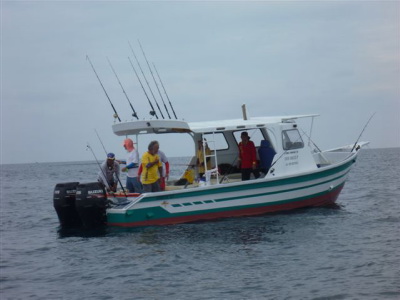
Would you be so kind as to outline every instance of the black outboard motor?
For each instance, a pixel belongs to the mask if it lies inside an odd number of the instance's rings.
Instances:
[[[106,191],[103,184],[98,182],[91,182],[93,183],[79,184],[77,188],[75,205],[78,213],[83,224],[87,228],[93,228],[100,227],[106,224],[106,216],[107,198]]]
[[[79,183],[80,182],[71,182],[67,183],[58,183],[55,187],[53,197],[53,204],[58,216],[60,223],[62,227],[76,227],[81,225],[81,221],[75,207],[75,203],[76,189]]]

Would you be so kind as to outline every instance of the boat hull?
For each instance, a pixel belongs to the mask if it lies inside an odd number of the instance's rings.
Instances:
[[[352,165],[355,161],[355,157],[337,166],[298,176],[290,176],[278,179],[271,178],[200,188],[183,190],[175,192],[162,192],[143,195],[134,202],[124,207],[109,209],[107,213],[107,223],[111,226],[131,227],[172,224],[231,217],[257,215],[290,210],[298,208],[329,205],[335,202],[344,185]]]

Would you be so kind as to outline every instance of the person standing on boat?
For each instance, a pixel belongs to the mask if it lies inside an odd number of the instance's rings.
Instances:
[[[156,154],[158,155],[162,163],[163,167],[163,172],[161,177],[160,178],[160,187],[162,191],[164,191],[166,187],[166,179],[167,181],[169,177],[170,165],[169,167],[169,162],[167,157],[163,151],[159,150],[159,143],[156,141],[154,141],[158,143],[154,146],[158,149]],[[138,172],[139,176],[141,176],[143,169],[141,164]]]
[[[238,166],[241,170],[242,176],[243,181],[251,179],[250,178],[252,172],[256,178],[260,178],[260,174],[257,168],[257,162],[256,149],[254,143],[250,139],[247,132],[241,132],[241,140],[242,140],[239,144],[239,151]]]
[[[200,178],[205,174],[206,169],[209,170],[211,169],[211,162],[210,157],[206,157],[206,168],[205,167],[204,159],[205,155],[210,156],[211,155],[211,151],[207,144],[205,140],[204,141],[205,147],[205,151],[204,149],[202,140],[198,140],[198,149],[196,155],[197,156],[197,160],[198,174]]]
[[[115,161],[115,154],[113,153],[108,153],[107,156],[107,160],[102,163],[101,166],[101,170],[98,175],[98,181],[104,184],[108,190],[113,191],[111,192],[116,192],[117,188],[118,181],[120,174],[120,168],[119,163]]]
[[[124,140],[123,145],[127,152],[128,152],[128,156],[126,162],[126,167],[122,168],[122,172],[127,172],[126,183],[126,187],[130,193],[142,193],[142,186],[138,177],[139,159],[139,155],[138,150],[134,146],[134,142],[128,138]]]
[[[163,172],[162,163],[158,154],[157,153],[159,150],[159,145],[157,141],[151,141],[148,147],[148,151],[143,154],[141,161],[142,172],[141,173],[141,180],[143,187],[143,193],[150,192],[156,192],[161,191],[160,181],[160,177],[162,177]]]
[[[161,166],[163,167],[162,172],[163,170],[162,175],[160,179],[160,186],[162,191],[164,191],[166,187],[166,179],[167,181],[169,177],[170,165],[169,167],[169,162],[167,157],[163,151],[159,150],[159,144],[158,141],[156,146],[157,148],[158,149],[156,153],[158,154],[163,165]]]

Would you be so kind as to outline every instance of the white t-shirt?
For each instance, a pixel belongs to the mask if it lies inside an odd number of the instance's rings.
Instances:
[[[133,168],[129,168],[127,174],[128,177],[136,177],[138,176],[139,158],[139,154],[137,149],[132,150],[134,151],[129,152],[126,163],[126,166],[131,165],[129,164],[133,163],[137,164],[137,167]]]
[[[169,162],[168,161],[168,159],[164,152],[163,152],[160,150],[159,149],[157,154],[159,155],[160,159],[163,164],[163,172],[162,176],[165,177],[166,177],[166,170],[165,163]]]

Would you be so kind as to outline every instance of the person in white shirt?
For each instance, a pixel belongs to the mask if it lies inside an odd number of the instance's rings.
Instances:
[[[123,145],[127,152],[128,152],[128,156],[126,162],[126,166],[122,170],[123,172],[127,172],[126,187],[130,193],[142,193],[142,186],[138,178],[139,158],[139,154],[137,150],[134,146],[134,142],[128,138],[124,140]]]
[[[165,153],[160,150],[158,150],[157,153],[159,155],[160,159],[163,164],[163,173],[161,179],[161,183],[160,185],[162,190],[164,191],[166,186],[166,180],[168,180],[169,176],[169,168],[170,168],[167,156],[166,157]]]

